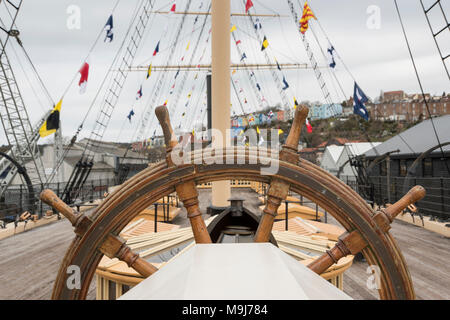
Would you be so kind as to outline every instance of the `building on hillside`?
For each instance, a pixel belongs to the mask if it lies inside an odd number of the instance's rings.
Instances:
[[[381,103],[382,102],[396,101],[400,101],[406,98],[407,97],[404,91],[400,90],[396,91],[394,91],[384,92],[381,97],[382,99]]]
[[[373,119],[382,120],[405,121],[411,122],[429,118],[428,110],[427,110],[425,102],[421,94],[406,95],[403,91],[395,91],[391,92],[385,92],[377,103],[368,103],[367,105]],[[426,99],[432,116],[440,116],[450,114],[450,95],[445,93],[441,96],[431,96],[430,94],[426,94]]]
[[[420,183],[426,190],[428,195],[417,205],[422,209],[422,213],[443,217],[450,218],[450,174],[448,168],[450,168],[450,115],[432,118],[442,146],[442,152],[438,144],[430,118],[424,121],[379,145],[371,150],[367,151],[364,155],[367,166],[387,153],[399,150],[399,152],[390,153],[390,157],[374,166],[368,174],[370,181],[374,185],[375,197],[379,203],[384,203],[390,198],[391,202],[397,200],[413,186]],[[390,184],[387,188],[388,175]],[[390,196],[386,191],[390,189]]]
[[[310,108],[309,117],[313,120],[318,120],[327,119],[332,117],[341,116],[343,113],[343,109],[342,105],[338,104],[324,104],[317,106],[317,105]]]
[[[279,121],[281,122],[289,120],[289,116],[287,112],[283,110],[276,110],[272,111],[256,112],[255,113],[232,117],[230,121],[231,121],[231,128],[252,126],[269,124],[273,121]]]

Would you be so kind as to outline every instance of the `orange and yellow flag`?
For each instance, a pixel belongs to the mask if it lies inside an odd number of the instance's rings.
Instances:
[[[313,18],[317,20],[317,19],[306,1],[304,6],[303,13],[302,17],[300,21],[300,30],[302,34],[305,34],[308,29],[309,25],[309,20]]]

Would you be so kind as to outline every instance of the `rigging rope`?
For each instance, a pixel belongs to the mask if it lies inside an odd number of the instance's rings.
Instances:
[[[433,130],[439,146],[447,171],[450,175],[450,169],[448,164],[445,160],[445,154],[438,134],[435,125],[433,118],[431,114],[427,99],[424,90],[418,71],[416,64],[408,38],[404,26],[403,20],[398,5],[397,0],[394,0],[395,7],[399,18],[405,40],[408,50],[418,83],[420,87],[421,92],[432,126]]]

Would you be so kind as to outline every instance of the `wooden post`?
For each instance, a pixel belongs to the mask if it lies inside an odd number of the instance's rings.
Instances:
[[[230,138],[226,134],[226,130],[230,128],[230,105],[231,101],[230,96],[231,82],[230,72],[231,58],[230,49],[231,51],[230,40],[230,25],[231,21],[230,0],[212,0],[212,97],[212,128],[221,131],[223,136],[223,141],[213,141],[213,147],[223,147],[229,145]],[[212,205],[215,207],[226,207],[231,196],[230,181],[219,181],[212,183]]]

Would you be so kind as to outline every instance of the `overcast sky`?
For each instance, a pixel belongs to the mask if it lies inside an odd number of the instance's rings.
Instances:
[[[74,82],[64,97],[61,118],[64,136],[72,136],[88,111],[106,73],[125,36],[133,12],[139,0],[121,0],[114,14],[114,42],[103,43],[104,33],[89,59],[91,67],[87,93],[80,96],[77,85],[79,78],[77,72],[112,10],[117,0],[42,0],[37,1],[24,1],[17,23],[25,47],[54,101],[59,100],[75,76]],[[389,0],[310,0],[309,3],[330,40],[360,86],[371,98],[375,98],[381,91],[404,90],[409,93],[419,92],[418,84],[414,73],[393,1]],[[420,0],[398,0],[417,65],[426,92],[439,95],[450,89],[450,85],[420,5]],[[253,0],[257,14],[271,14],[278,13],[288,17],[274,18],[262,18],[263,30],[269,41],[268,55],[282,63],[309,63],[286,1]],[[128,141],[134,137],[145,107],[152,101],[151,92],[157,78],[156,72],[149,80],[144,82],[145,73],[131,73],[128,79],[105,136],[106,140]],[[181,15],[170,17],[158,15],[150,23],[134,65],[163,64],[170,51]],[[175,73],[169,73],[163,88],[163,94],[155,103],[162,104],[167,97],[172,102],[175,95],[180,96],[178,109],[171,109],[175,125],[181,124],[186,127],[202,120],[204,96],[200,95],[204,74],[200,72],[199,79],[194,80],[195,72],[190,72],[184,90],[168,95]],[[28,63],[15,44],[7,50],[30,116],[33,125],[52,105],[42,93]],[[293,94],[299,100],[323,101],[323,97],[312,70],[282,71],[290,86],[288,94],[290,100]],[[242,47],[247,56],[247,63],[266,61],[247,18],[232,18],[232,23],[237,26],[236,36],[243,42]],[[188,63],[203,17],[193,26],[195,16],[189,16],[179,38],[179,43],[172,60],[172,64],[181,63],[180,58],[187,55],[183,63]],[[244,111],[252,111],[258,109],[254,93],[246,72],[240,71],[235,75],[238,89],[243,89],[241,96],[247,98]],[[282,101],[270,72],[261,70],[256,74],[270,104],[275,104]],[[353,93],[353,78],[337,60],[336,75],[347,98]],[[324,68],[323,72],[334,101],[343,101],[343,95],[338,83],[330,80],[330,72]],[[71,16],[67,9],[74,5],[80,8],[80,29],[68,29],[67,24]],[[89,136],[100,105],[95,102],[80,136]],[[320,66],[326,63],[310,31],[307,35]],[[311,25],[325,51],[328,41],[314,20]],[[206,46],[206,37],[211,24],[209,19],[196,56],[200,56]],[[206,0],[200,10],[201,0],[193,0],[190,11],[206,11],[209,4]],[[244,12],[243,0],[232,0],[232,12]],[[154,8],[168,10],[172,1],[156,1]],[[450,53],[448,31],[441,41],[446,54]],[[233,110],[237,113],[242,112],[234,92],[232,96]],[[158,39],[162,40],[158,58],[151,59]],[[438,15],[432,15],[435,30],[444,24]],[[239,64],[240,56],[232,45],[232,61]],[[136,101],[136,93],[142,83],[144,94],[143,99]],[[186,6],[188,0],[176,0],[179,11]],[[126,117],[132,108],[136,114],[131,124]],[[445,10],[450,14],[450,0],[442,0]],[[210,63],[210,49],[205,49],[206,56],[202,63]],[[152,128],[146,130],[147,135],[152,134],[157,122],[151,120]],[[377,22],[377,7],[380,11],[379,29],[370,22]],[[4,2],[0,6],[3,18],[6,22]],[[187,95],[194,86],[193,99],[189,101]],[[7,143],[3,132],[0,137],[0,143]],[[163,36],[165,25],[169,25],[168,32]],[[186,44],[190,41],[190,49],[186,52]],[[185,108],[185,101],[190,102],[189,107]],[[42,142],[52,142],[49,137]],[[101,100],[104,90],[99,95]]]

